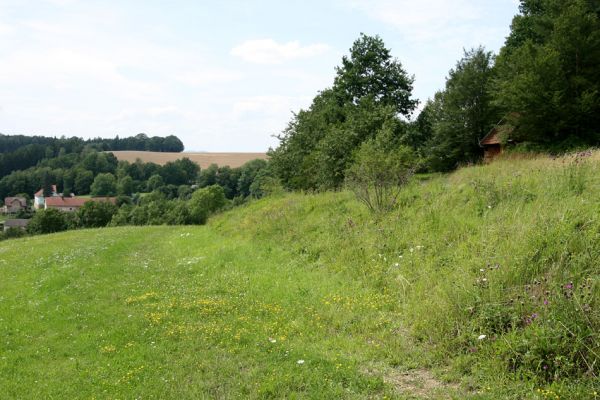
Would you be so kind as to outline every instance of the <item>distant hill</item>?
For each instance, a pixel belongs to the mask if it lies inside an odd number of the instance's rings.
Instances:
[[[184,158],[188,158],[200,165],[201,168],[206,168],[212,164],[216,164],[220,166],[229,166],[233,168],[239,167],[249,161],[256,159],[267,159],[267,153],[202,153],[184,152],[180,153],[168,152],[127,151],[113,151],[112,153],[116,156],[118,160],[133,162],[138,158],[145,162],[152,162],[161,165],[163,165],[170,161]]]

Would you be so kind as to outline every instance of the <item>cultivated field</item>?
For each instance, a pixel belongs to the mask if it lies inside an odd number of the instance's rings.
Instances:
[[[216,164],[220,166],[229,166],[233,168],[239,167],[249,161],[256,159],[267,159],[266,153],[198,153],[186,152],[180,153],[158,152],[132,151],[113,151],[112,153],[116,156],[118,160],[123,160],[131,162],[135,162],[138,158],[145,162],[152,162],[158,164],[163,165],[170,161],[174,161],[186,157],[200,165],[201,168],[205,168],[212,164]]]
[[[598,399],[600,354],[600,165],[597,154],[579,160],[521,159],[468,168],[414,183],[403,191],[399,210],[375,218],[347,192],[281,195],[256,201],[211,218],[207,226],[105,228],[31,237],[0,242],[0,398],[63,399],[284,399]]]

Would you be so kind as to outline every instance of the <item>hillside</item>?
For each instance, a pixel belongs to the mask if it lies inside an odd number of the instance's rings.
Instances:
[[[420,178],[403,192],[399,211],[375,219],[349,193],[293,194],[260,200],[212,218],[207,226],[124,228],[79,231],[0,242],[0,391],[10,398],[348,398],[594,399],[599,388],[600,274],[600,152],[582,157],[515,159],[462,169],[452,174]]]
[[[266,153],[204,153],[182,152],[177,153],[161,152],[137,151],[112,151],[119,161],[124,161],[135,162],[137,158],[145,162],[152,162],[161,165],[163,165],[170,161],[174,161],[186,157],[195,162],[202,168],[206,168],[212,164],[216,164],[220,166],[229,166],[233,168],[239,167],[249,161],[256,159],[267,159]]]

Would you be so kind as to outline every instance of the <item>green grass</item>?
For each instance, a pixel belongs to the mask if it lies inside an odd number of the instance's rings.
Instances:
[[[0,393],[9,398],[446,398],[498,399],[593,398],[598,388],[599,343],[600,166],[597,153],[584,163],[573,164],[571,160],[519,159],[463,169],[453,174],[416,182],[404,191],[398,212],[373,218],[349,193],[293,194],[258,201],[215,217],[205,227],[157,227],[86,230],[0,242]]]

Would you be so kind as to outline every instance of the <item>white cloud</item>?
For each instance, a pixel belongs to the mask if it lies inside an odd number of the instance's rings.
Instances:
[[[283,115],[288,119],[291,112],[305,106],[310,103],[310,97],[298,97],[274,95],[270,95],[266,96],[255,96],[243,98],[236,101],[232,106],[234,115],[239,117],[240,116],[247,113],[252,114],[258,113],[270,115]]]
[[[428,42],[432,41],[441,42],[473,34],[474,30],[472,28],[474,24],[480,25],[485,18],[485,2],[478,0],[424,0],[420,1],[408,0],[352,0],[350,6],[364,12],[371,17],[392,26],[401,32],[403,38],[413,42]]]
[[[278,43],[272,39],[259,39],[257,40],[248,40],[235,47],[231,51],[231,55],[238,57],[250,63],[265,64],[280,64],[284,62],[297,59],[314,57],[325,53],[330,49],[328,45],[321,43],[312,44],[303,46],[298,41],[294,41],[286,43]]]
[[[221,83],[228,83],[241,80],[244,76],[241,72],[233,70],[226,70],[208,69],[206,70],[194,70],[185,72],[175,77],[176,81],[193,86],[203,86],[208,84]]]

